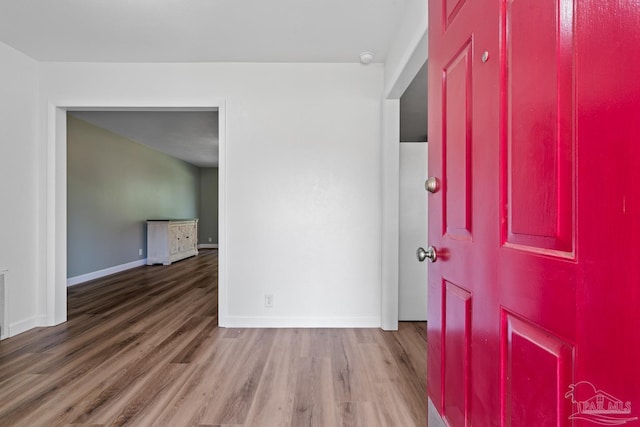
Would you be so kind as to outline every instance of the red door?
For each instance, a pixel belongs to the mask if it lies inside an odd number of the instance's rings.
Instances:
[[[428,396],[448,426],[498,426],[640,425],[640,187],[640,1],[558,0],[429,0],[429,174],[438,178],[441,187],[429,197],[429,243],[436,247],[438,259],[430,265],[428,323]]]

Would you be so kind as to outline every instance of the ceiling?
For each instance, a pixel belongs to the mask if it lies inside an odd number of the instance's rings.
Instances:
[[[353,63],[359,61],[359,54],[364,51],[375,52],[374,62],[384,62],[390,45],[408,3],[421,0],[111,0],[0,0],[0,41],[39,61],[105,62],[304,62]],[[76,117],[201,167],[217,166],[217,120],[212,112],[73,112]],[[426,90],[426,76],[423,83],[419,75],[401,99],[401,133],[407,141],[426,135]]]
[[[384,62],[390,43],[400,21],[405,6],[410,0],[187,0],[0,0],[0,40],[39,61],[102,62],[332,62],[358,62],[360,51],[375,52],[375,62]]]
[[[213,111],[152,111],[75,111],[70,114],[85,121],[142,144],[199,167],[218,167],[218,113]]]

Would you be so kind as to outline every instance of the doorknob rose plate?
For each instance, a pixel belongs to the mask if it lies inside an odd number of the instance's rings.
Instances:
[[[432,193],[436,193],[439,190],[440,186],[438,179],[433,176],[428,178],[425,182],[425,188],[428,192]]]

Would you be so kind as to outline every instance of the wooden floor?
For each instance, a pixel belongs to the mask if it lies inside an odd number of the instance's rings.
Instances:
[[[146,266],[70,288],[68,294],[68,322],[52,328],[39,328],[0,342],[0,426],[109,425],[162,426],[402,426],[426,426],[426,323],[401,323],[399,332],[386,332],[376,329],[226,329],[217,327],[217,250],[204,250],[199,256],[168,266]]]

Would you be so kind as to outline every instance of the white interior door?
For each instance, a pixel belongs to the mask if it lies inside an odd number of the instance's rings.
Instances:
[[[400,147],[399,238],[399,321],[419,321],[427,319],[427,268],[426,263],[419,263],[416,258],[416,249],[427,245],[427,200],[424,184],[427,177],[427,143],[401,143]]]

